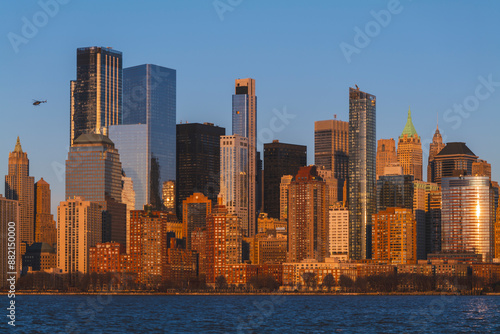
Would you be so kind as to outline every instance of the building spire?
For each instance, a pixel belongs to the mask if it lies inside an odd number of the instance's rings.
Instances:
[[[412,122],[411,111],[410,106],[408,112],[407,122],[400,137],[401,138],[403,138],[405,134],[408,138],[412,137],[417,134],[416,130]]]
[[[15,152],[23,153],[22,148],[20,142],[19,136],[18,135],[17,140],[14,151]]]

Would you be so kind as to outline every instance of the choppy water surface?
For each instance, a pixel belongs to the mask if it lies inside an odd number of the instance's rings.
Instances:
[[[500,297],[491,296],[284,296],[91,296],[17,296],[16,323],[15,332],[24,333],[234,333],[421,333],[500,333]],[[4,314],[0,332],[14,329],[7,325],[7,319]],[[4,295],[2,304],[7,308],[8,302]]]

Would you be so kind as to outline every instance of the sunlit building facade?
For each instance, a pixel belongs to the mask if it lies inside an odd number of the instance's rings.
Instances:
[[[349,254],[352,259],[365,259],[371,257],[371,220],[376,208],[376,110],[376,97],[372,95],[353,88],[349,88],[349,167],[348,171],[349,221],[350,240],[349,245]]]
[[[5,287],[11,284],[6,280],[11,276],[6,274],[9,272],[16,272],[16,277],[19,277],[21,270],[20,237],[18,231],[18,227],[17,223],[19,220],[19,202],[16,200],[7,199],[0,194],[0,287]],[[15,251],[15,255],[14,258],[15,262],[9,269],[9,251]],[[13,243],[10,246],[15,246],[9,249],[9,243]]]
[[[182,219],[183,227],[183,234],[186,239],[186,248],[191,250],[191,239],[192,233],[198,228],[205,228],[207,216],[211,213],[212,204],[210,199],[209,199],[201,193],[194,193],[183,201]]]
[[[422,180],[422,149],[420,135],[419,137],[412,122],[411,111],[409,108],[408,113],[407,122],[402,133],[399,137],[397,152],[398,161],[403,169],[403,174],[408,175],[413,175],[415,180]]]
[[[338,254],[348,255],[349,249],[349,210],[344,207],[340,207],[336,208],[330,208],[329,213],[329,255],[340,255]]]
[[[494,213],[492,192],[490,188],[490,182],[488,177],[472,176],[465,176],[461,177],[447,177],[442,179],[442,214],[441,218],[442,242],[442,252],[465,253],[469,252],[481,254],[483,261],[487,262],[491,261],[494,256]]]
[[[392,138],[388,139],[379,139],[377,143],[376,168],[376,175],[377,181],[381,175],[385,175],[384,171],[386,167],[392,166],[398,162],[397,157],[395,140]]]
[[[35,185],[35,243],[46,243],[52,247],[56,247],[57,241],[57,230],[53,215],[51,213],[51,195],[50,186],[42,177]]]

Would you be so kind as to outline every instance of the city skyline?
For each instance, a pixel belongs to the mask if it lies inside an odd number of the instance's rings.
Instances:
[[[343,42],[354,45],[355,28],[365,29],[366,24],[375,20],[369,12],[387,10],[387,1],[370,2],[321,4],[316,7],[298,6],[296,2],[278,2],[270,4],[244,2],[224,14],[222,21],[211,3],[189,6],[185,4],[163,4],[153,13],[153,7],[123,3],[124,12],[131,11],[140,19],[148,15],[159,25],[157,30],[135,25],[125,26],[100,20],[111,7],[103,5],[102,14],[90,12],[91,5],[73,2],[60,6],[59,12],[26,44],[20,44],[16,53],[8,39],[4,38],[5,58],[0,79],[3,119],[9,126],[0,145],[0,171],[5,175],[12,138],[20,136],[26,151],[30,152],[32,175],[37,179],[43,177],[52,185],[52,212],[64,196],[64,163],[67,152],[70,96],[67,83],[75,78],[76,48],[94,45],[110,46],[123,53],[124,67],[148,63],[178,69],[177,122],[210,122],[230,130],[230,98],[235,78],[253,77],[258,81],[259,108],[258,129],[270,129],[271,120],[284,112],[294,116],[285,123],[276,122],[276,130],[268,140],[258,141],[258,150],[262,152],[262,143],[274,140],[308,146],[309,152],[313,152],[314,120],[333,119],[334,113],[342,121],[348,120],[348,104],[344,88],[355,84],[379,97],[377,133],[377,138],[397,138],[405,122],[407,108],[411,106],[414,125],[422,139],[424,166],[427,159],[428,146],[435,130],[435,118],[439,116],[439,127],[445,142],[458,141],[466,142],[472,151],[492,164],[493,179],[497,179],[500,171],[500,159],[493,155],[489,146],[481,146],[485,132],[492,133],[495,139],[494,125],[496,120],[495,106],[500,103],[498,85],[500,69],[493,56],[500,46],[494,42],[495,20],[491,9],[500,6],[494,2],[475,5],[463,3],[450,6],[448,2],[416,5],[405,1],[400,2],[401,12],[392,16],[391,22],[347,63],[339,46]],[[253,51],[236,39],[236,27],[250,20],[257,14],[263,23],[253,32],[257,38],[271,30],[282,46],[278,51],[268,38],[261,38]],[[4,37],[10,32],[21,34],[23,15],[29,19],[41,9],[37,4],[6,4],[13,14],[0,23]],[[471,103],[477,86],[481,86],[481,96],[489,95],[472,111],[454,112],[454,104]],[[75,30],[86,16],[104,23],[82,34]],[[316,51],[312,53],[294,52],[299,40]],[[202,30],[189,26],[187,17],[197,20],[207,28]],[[152,42],[162,40],[162,31],[168,31],[169,47]],[[190,99],[192,82],[205,89],[196,92],[198,98]],[[32,99],[47,99],[48,103],[35,108],[31,105]],[[39,127],[49,131],[42,138],[35,140],[34,134]],[[385,50],[396,42],[399,52],[389,56]],[[235,57],[226,52],[234,48],[249,51]],[[175,24],[185,30],[184,34],[175,34]],[[194,51],[200,48],[207,50],[204,56]],[[24,69],[21,74],[13,71],[20,65]],[[462,20],[482,15],[482,20]],[[162,13],[173,20],[160,20]],[[51,149],[38,152],[40,145]],[[313,25],[306,16],[316,17]],[[290,72],[291,63],[300,65]],[[266,140],[269,133],[265,131],[260,135]],[[71,42],[64,37],[73,32]],[[308,163],[313,163],[313,157],[309,154]],[[422,17],[426,18],[426,26],[422,26]],[[317,36],[308,42],[303,38]],[[444,17],[448,26],[440,24]],[[417,32],[413,28],[417,26],[423,27]],[[490,80],[494,85],[484,86]],[[444,117],[449,108],[452,112]]]

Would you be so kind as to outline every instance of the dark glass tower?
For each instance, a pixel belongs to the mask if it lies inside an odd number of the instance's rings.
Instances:
[[[375,186],[376,174],[376,97],[372,95],[353,88],[349,88],[349,152],[348,185],[349,195],[349,254],[352,259],[365,259],[371,257],[371,224],[372,216],[375,212],[376,202]]]
[[[177,176],[176,180],[177,189],[176,204],[178,215],[180,216],[183,201],[193,194],[197,192],[201,193],[211,200],[213,205],[217,205],[217,197],[220,191],[220,136],[225,135],[225,128],[215,126],[211,123],[188,123],[184,124],[177,124]]]
[[[150,204],[156,209],[162,209],[162,197],[161,193],[163,182],[176,179],[176,70],[150,64],[145,64],[123,69],[124,82],[123,87],[123,125],[110,127],[110,136],[120,153],[124,170],[127,176],[132,178],[136,195],[136,209],[142,209],[143,205]]]
[[[413,209],[414,186],[413,181],[414,180],[413,175],[381,175],[377,181],[377,213],[385,210],[390,207],[395,207]]]
[[[86,133],[107,134],[107,128],[111,125],[121,124],[122,120],[122,53],[111,48],[99,47],[86,47],[77,49],[77,79],[71,82],[71,108],[70,131],[70,144],[81,135]]]
[[[274,218],[280,218],[280,189],[281,177],[285,175],[296,175],[300,168],[307,165],[307,146],[282,143],[276,140],[271,143],[264,144],[264,212],[268,213],[268,216]]]

